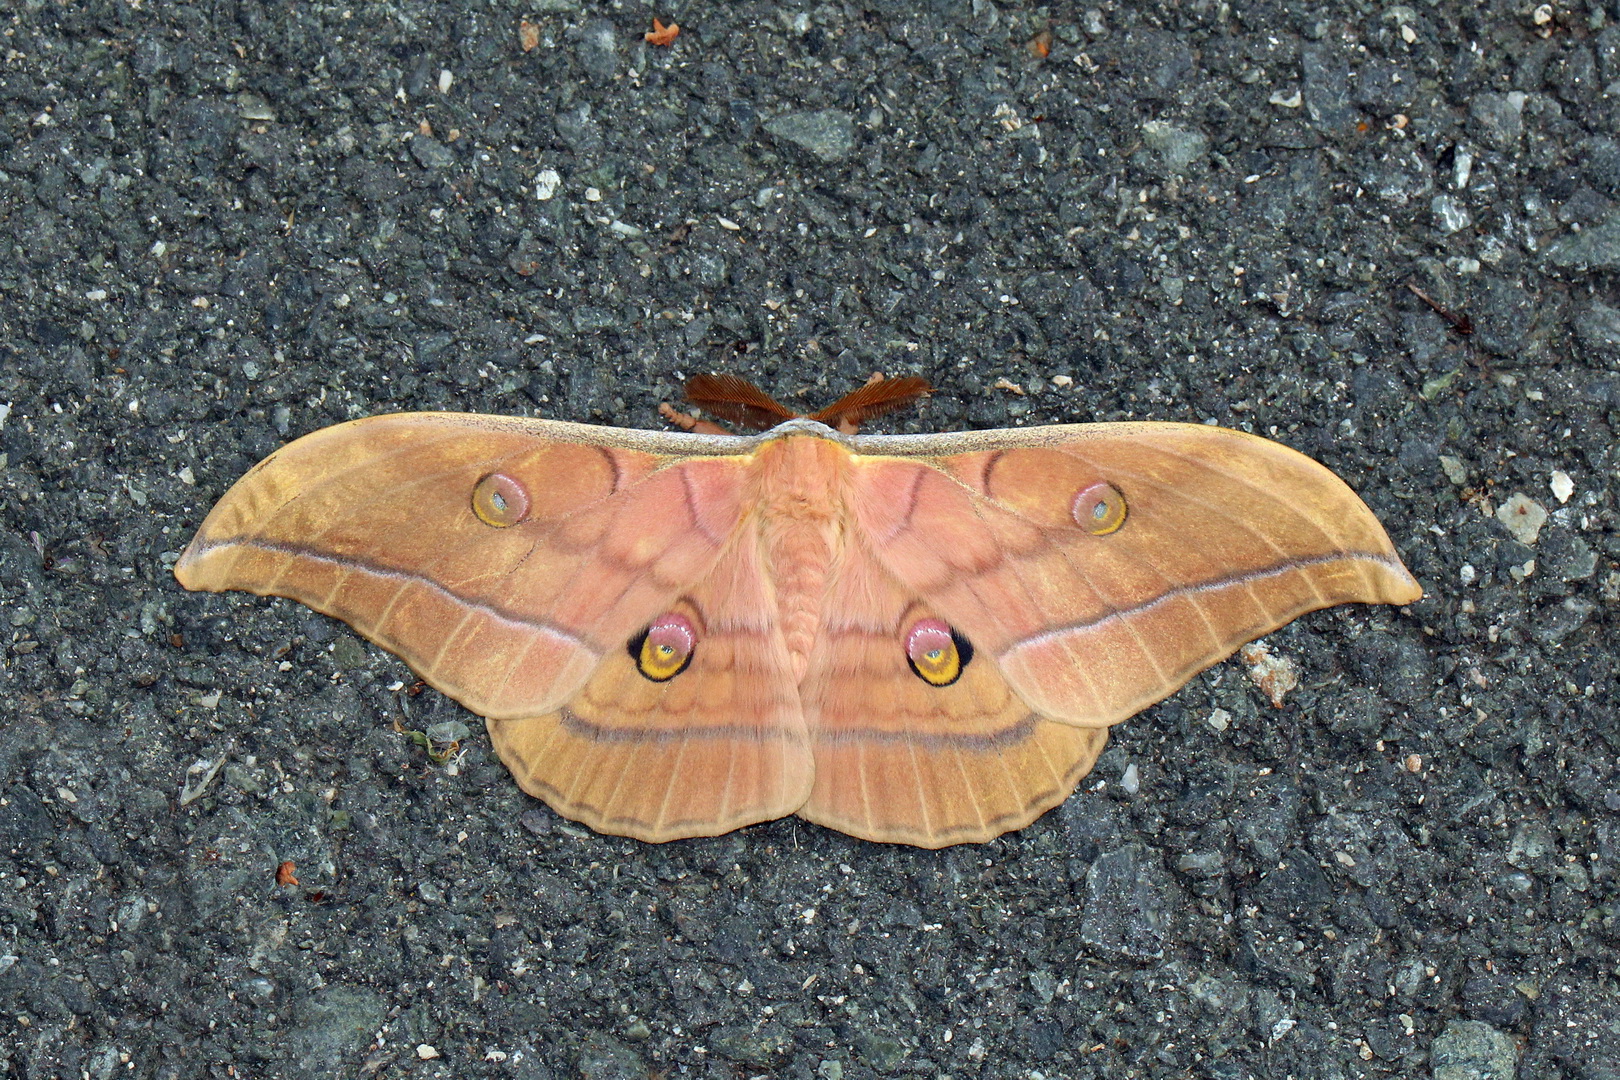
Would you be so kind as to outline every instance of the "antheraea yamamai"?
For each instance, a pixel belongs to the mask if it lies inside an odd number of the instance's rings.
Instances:
[[[174,570],[186,588],[285,595],[338,618],[407,661],[426,681],[486,718],[494,746],[524,789],[597,830],[655,841],[718,833],[791,813],[863,838],[933,847],[988,839],[1026,824],[1070,794],[1104,747],[1108,727],[1172,693],[1197,672],[1307,611],[1347,602],[1408,604],[1422,595],[1371,511],[1328,469],[1282,445],[1233,430],[1178,423],[1104,423],[919,436],[849,436],[819,421],[852,425],[927,389],[919,379],[869,385],[812,418],[790,418],[758,436],[623,431],[556,421],[463,414],[397,414],[353,421],[309,434],[261,461],[218,502]],[[794,415],[742,381],[710,377],[690,390],[718,415],[755,422]]]

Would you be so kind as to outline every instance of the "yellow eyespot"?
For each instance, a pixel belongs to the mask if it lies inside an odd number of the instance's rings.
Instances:
[[[641,675],[655,682],[665,682],[684,671],[690,663],[695,650],[696,636],[689,620],[679,614],[666,613],[653,622],[648,628],[629,641],[629,651]]]
[[[472,509],[483,522],[493,527],[504,528],[520,523],[527,518],[530,504],[526,489],[517,481],[503,474],[493,473],[482,478],[475,487],[472,498]]]
[[[1082,489],[1076,496],[1072,508],[1072,517],[1078,525],[1094,535],[1100,536],[1107,535],[1117,530],[1124,524],[1128,514],[1128,508],[1123,494],[1111,484],[1099,482]]]
[[[906,637],[907,662],[915,674],[929,684],[938,687],[948,686],[958,680],[974,653],[971,644],[939,619],[922,619],[913,624]]]

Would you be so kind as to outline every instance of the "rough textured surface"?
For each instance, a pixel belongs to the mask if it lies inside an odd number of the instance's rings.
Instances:
[[[646,46],[652,11],[581,3],[131,4],[13,5],[0,62],[0,614],[0,1071],[22,1077],[360,1074],[487,1077],[1487,1077],[1514,1058],[1520,1077],[1606,1080],[1620,1073],[1620,784],[1615,696],[1620,305],[1620,14],[1612,4],[1101,4],[1075,13],[1009,4],[694,5],[672,49]],[[744,373],[792,401],[822,404],[874,369],[926,373],[942,390],[904,429],[929,430],[1092,418],[1209,419],[1274,435],[1335,467],[1377,508],[1430,597],[1407,611],[1342,609],[1305,618],[1268,641],[1303,677],[1279,710],[1230,662],[1123,727],[1084,791],[1019,835],[937,853],[870,845],[790,821],[659,848],[584,833],[520,794],[478,732],[445,767],[391,725],[448,733],[468,717],[344,628],[288,602],[181,594],[166,567],[224,486],[290,435],[395,408],[462,408],[650,427],[684,371]],[[1547,511],[1533,545],[1514,538],[1495,510],[1517,492]],[[1406,286],[1472,326],[1465,336]]]

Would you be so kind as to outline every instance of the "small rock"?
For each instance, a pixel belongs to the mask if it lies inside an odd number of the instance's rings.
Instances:
[[[575,107],[558,110],[552,119],[557,135],[566,147],[576,154],[589,155],[600,149],[604,141],[601,125],[595,118],[589,103],[581,103]]]
[[[541,169],[536,179],[535,198],[539,201],[548,201],[554,197],[561,183],[561,177],[557,170],[551,168]]]
[[[1121,786],[1125,793],[1133,796],[1139,793],[1141,785],[1140,780],[1140,773],[1137,765],[1133,763],[1128,765],[1122,773]]]
[[[1605,304],[1598,300],[1594,300],[1575,315],[1574,324],[1577,337],[1589,349],[1620,353],[1620,310]]]
[[[576,58],[589,77],[599,82],[609,81],[618,74],[619,62],[619,34],[613,23],[605,19],[598,19],[590,22],[583,31],[576,50]]]
[[[1119,51],[1119,72],[1138,93],[1151,100],[1167,97],[1182,87],[1197,71],[1197,56],[1183,36],[1165,30],[1133,27],[1127,31]]]
[[[1431,208],[1438,226],[1443,233],[1449,234],[1458,232],[1472,225],[1472,217],[1460,199],[1452,195],[1438,195],[1431,202]]]
[[[1584,141],[1577,159],[1587,180],[1597,189],[1610,196],[1620,194],[1620,143],[1610,138],[1594,137]]]
[[[1515,1041],[1511,1036],[1481,1021],[1453,1021],[1433,1040],[1430,1051],[1433,1080],[1511,1080],[1516,1074],[1519,1054]]]
[[[646,1080],[651,1074],[646,1064],[638,1054],[623,1043],[607,1035],[597,1034],[590,1037],[582,1048],[578,1062],[578,1075],[584,1080]]]
[[[1556,470],[1550,475],[1549,488],[1561,504],[1566,503],[1574,492],[1574,484],[1572,478],[1565,472],[1561,470]]]
[[[1211,879],[1219,877],[1224,872],[1225,858],[1223,854],[1217,851],[1207,852],[1186,852],[1177,857],[1176,870],[1187,878],[1198,879]]]
[[[792,1044],[792,1038],[787,1029],[778,1023],[768,1022],[760,1026],[728,1026],[715,1029],[709,1038],[709,1048],[713,1053],[737,1063],[758,1068],[772,1068],[780,1063],[783,1056]]]
[[[1526,999],[1514,986],[1512,978],[1497,974],[1481,974],[1469,978],[1464,985],[1462,995],[1464,1009],[1475,1019],[1494,1025],[1511,1026],[1520,1022],[1526,1010]]]
[[[1516,825],[1505,856],[1509,864],[1520,869],[1546,869],[1546,864],[1556,849],[1556,843],[1549,825],[1540,821],[1523,821]]]
[[[852,1042],[857,1055],[863,1063],[880,1074],[887,1074],[898,1068],[908,1054],[907,1048],[895,1039],[866,1030],[860,1030],[854,1035]]]
[[[1299,674],[1296,666],[1288,657],[1271,654],[1264,642],[1253,642],[1243,647],[1239,655],[1247,667],[1251,681],[1265,693],[1277,709],[1282,707],[1286,694],[1299,686]]]
[[[347,633],[333,640],[331,654],[334,662],[340,670],[351,671],[367,666],[370,658],[365,647],[358,639]]]
[[[1086,875],[1087,896],[1080,934],[1083,943],[1102,953],[1141,960],[1162,958],[1164,941],[1168,931],[1170,890],[1174,887],[1154,853],[1140,844],[1127,844],[1096,859]]]
[[[613,329],[619,326],[620,320],[614,312],[602,308],[586,305],[575,309],[571,318],[578,333],[586,334]]]
[[[430,1060],[439,1058],[441,1054],[435,1047],[429,1044],[424,1043],[418,1045],[415,1049],[416,1056],[422,1060]]]
[[[829,163],[838,161],[848,156],[855,149],[855,129],[853,119],[846,113],[836,110],[824,110],[819,112],[791,113],[776,117],[765,123],[764,128],[773,138],[793,145],[811,154],[821,161]]]
[[[1560,269],[1582,272],[1620,268],[1620,212],[1609,216],[1596,226],[1563,236],[1548,246],[1546,256],[1547,262]],[[1582,325],[1578,320],[1577,329]]]
[[[1516,492],[1497,509],[1495,516],[1504,525],[1515,540],[1526,545],[1534,545],[1548,516],[1547,511],[1541,505],[1522,493]]]
[[[1181,175],[1205,156],[1208,150],[1209,140],[1204,134],[1159,121],[1149,121],[1142,125],[1143,142],[1148,148],[1157,154],[1166,173],[1173,175]]]
[[[456,159],[452,151],[432,137],[418,133],[412,136],[410,147],[411,153],[421,167],[431,169],[449,168],[455,165]]]
[[[1532,630],[1533,636],[1541,643],[1550,646],[1558,645],[1587,622],[1596,610],[1596,603],[1579,595],[1565,598],[1560,604],[1546,610]]]
[[[1561,581],[1570,582],[1585,580],[1594,576],[1597,568],[1598,556],[1591,546],[1581,537],[1566,530],[1561,530],[1550,534],[1546,542],[1541,545],[1542,558],[1551,574]]]
[[[285,1035],[287,1045],[299,1060],[334,1062],[344,1061],[359,1053],[368,1045],[387,1015],[386,1005],[380,995],[370,989],[330,984],[294,1001],[292,1025]]]
[[[1528,96],[1523,92],[1514,91],[1506,93],[1485,92],[1474,95],[1469,104],[1470,114],[1483,138],[1502,149],[1514,149],[1524,133],[1523,112]]]
[[[1248,799],[1241,801],[1231,813],[1234,837],[1253,857],[1257,864],[1268,865],[1277,863],[1286,849],[1294,843],[1299,833],[1299,819],[1302,797],[1299,787],[1282,776],[1274,775],[1255,782]]]
[[[1458,457],[1447,455],[1440,455],[1438,461],[1449,482],[1455,486],[1461,487],[1465,484],[1467,477],[1466,468]]]
[[[1540,306],[1528,290],[1519,282],[1494,275],[1481,275],[1469,293],[1473,308],[1478,314],[1475,320],[1476,343],[1498,355],[1517,356],[1524,352]]]
[[[1338,51],[1328,46],[1312,45],[1304,48],[1301,53],[1302,93],[1308,115],[1318,128],[1331,133],[1349,134],[1356,123],[1356,112],[1350,101],[1350,71],[1348,62]]]

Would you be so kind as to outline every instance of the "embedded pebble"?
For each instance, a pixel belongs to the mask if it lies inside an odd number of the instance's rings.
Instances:
[[[410,146],[411,154],[422,167],[428,169],[440,169],[452,167],[457,163],[454,152],[430,136],[418,133],[412,136]]]
[[[605,82],[615,78],[619,69],[619,35],[617,27],[607,19],[597,19],[588,24],[579,38],[575,55],[580,66],[595,82]]]
[[[1430,1052],[1433,1080],[1504,1080],[1516,1076],[1519,1054],[1514,1038],[1482,1021],[1453,1021],[1448,1022],[1442,1032],[1433,1041]]]
[[[1469,104],[1470,114],[1482,136],[1500,148],[1511,148],[1516,146],[1524,131],[1523,110],[1528,99],[1524,92],[1514,91],[1505,93],[1487,92],[1474,95]]]
[[[554,168],[541,169],[536,179],[535,198],[540,201],[547,201],[554,197],[561,182],[560,174]]]
[[[791,113],[776,117],[766,122],[763,128],[775,139],[799,147],[823,162],[830,163],[846,158],[855,149],[855,128],[853,119],[846,113],[835,109],[813,112]]]
[[[1209,138],[1202,133],[1173,125],[1162,121],[1147,121],[1141,128],[1145,146],[1156,153],[1165,171],[1173,175],[1182,174],[1206,155],[1209,145]]]
[[[1561,504],[1566,503],[1574,492],[1574,486],[1572,478],[1566,473],[1560,470],[1555,470],[1551,475],[1549,485],[1552,492]]]
[[[1450,195],[1435,196],[1431,203],[1432,212],[1441,231],[1447,234],[1455,233],[1470,226],[1473,220],[1464,203],[1457,197]]]
[[[1516,492],[1496,510],[1495,516],[1507,529],[1514,539],[1526,545],[1534,545],[1548,516],[1546,509],[1522,493]]]
[[[1600,300],[1593,300],[1590,304],[1577,312],[1573,318],[1577,338],[1588,348],[1609,351],[1620,351],[1620,310],[1605,304]]]
[[[1155,852],[1134,842],[1096,858],[1086,876],[1087,897],[1080,933],[1081,941],[1100,953],[1140,960],[1161,958],[1169,923],[1168,907],[1172,885]]]
[[[1561,237],[1546,248],[1546,260],[1555,267],[1578,272],[1620,268],[1620,213],[1612,213],[1599,224]]]
[[[334,983],[317,989],[306,995],[296,996],[292,1011],[292,1024],[282,1033],[286,1044],[297,1056],[297,1060],[309,1062],[336,1062],[360,1053],[369,1043],[387,1016],[387,1007],[381,995],[368,988]]]
[[[1263,642],[1254,642],[1244,646],[1240,652],[1240,657],[1247,666],[1250,680],[1268,696],[1274,707],[1281,708],[1287,694],[1299,685],[1299,675],[1297,667],[1288,657],[1272,654]]]

